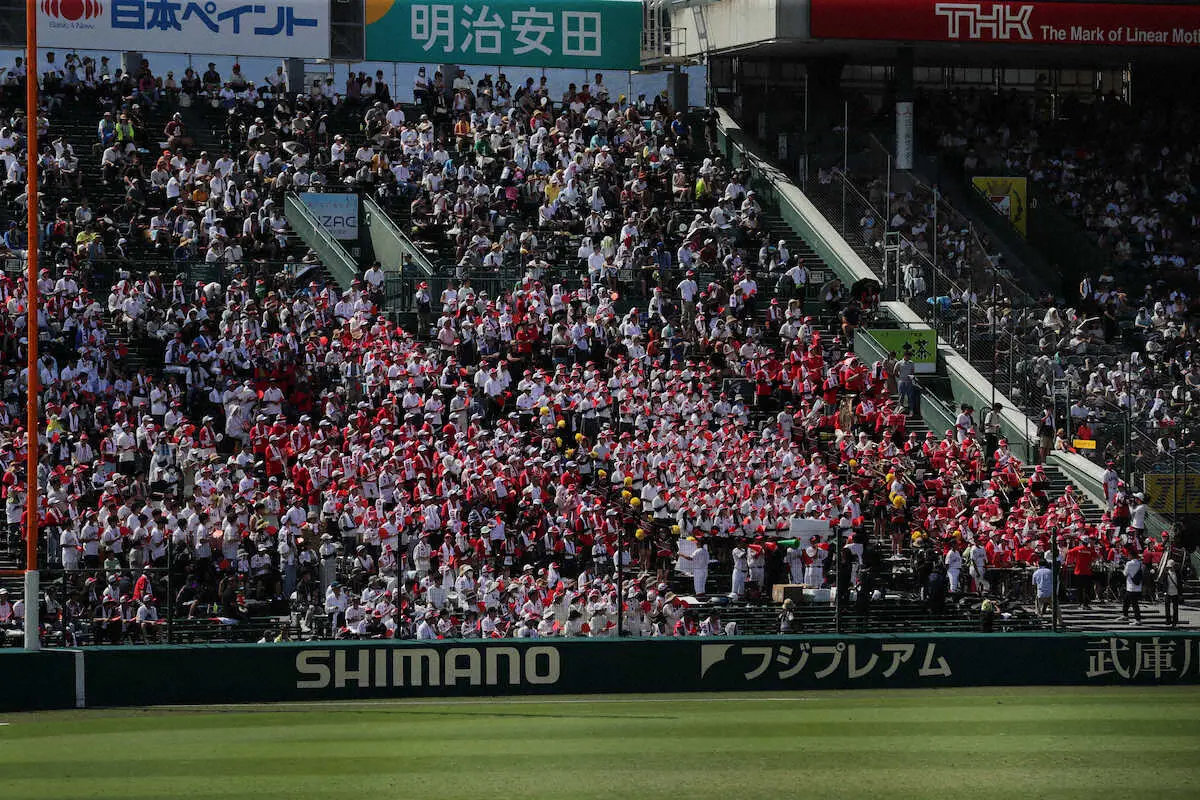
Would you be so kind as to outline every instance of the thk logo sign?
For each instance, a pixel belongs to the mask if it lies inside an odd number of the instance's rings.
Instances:
[[[74,21],[90,19],[100,16],[103,12],[103,4],[97,0],[40,0],[40,6],[43,14],[59,19]]]
[[[948,39],[968,38],[974,40],[983,39],[986,32],[992,40],[1011,40],[1016,39],[1029,40],[1033,38],[1029,24],[1034,5],[1013,6],[997,3],[989,4],[990,11],[984,11],[985,5],[980,3],[935,3],[935,15],[946,18]]]

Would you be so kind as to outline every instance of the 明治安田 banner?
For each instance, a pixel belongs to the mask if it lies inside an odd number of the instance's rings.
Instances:
[[[398,2],[394,0],[366,0],[366,58],[371,61],[594,69],[635,69],[639,68],[643,6],[638,0],[553,0],[549,3],[526,0],[453,0],[449,2]]]

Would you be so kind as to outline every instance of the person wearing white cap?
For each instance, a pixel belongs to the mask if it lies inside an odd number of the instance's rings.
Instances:
[[[422,618],[416,628],[415,638],[419,640],[435,640],[437,636],[433,623],[437,616],[435,611],[428,611]]]
[[[1140,626],[1141,622],[1140,600],[1142,596],[1145,574],[1145,567],[1138,553],[1134,550],[1124,565],[1123,572],[1126,580],[1122,608],[1121,619],[1128,621],[1130,609],[1132,608],[1134,618],[1131,624]]]
[[[1129,523],[1134,545],[1139,548],[1144,546],[1146,517],[1149,509],[1145,501],[1143,493],[1137,492],[1132,495],[1133,502],[1130,511],[1130,518]]]
[[[1173,557],[1168,556],[1163,559],[1157,573],[1157,581],[1164,601],[1165,621],[1167,626],[1173,628],[1179,624],[1180,590],[1181,581],[1177,562]]]
[[[693,579],[693,586],[695,595],[703,597],[706,593],[706,586],[709,567],[709,552],[703,537],[697,537],[695,549],[689,554],[680,553],[680,557],[688,562]]]

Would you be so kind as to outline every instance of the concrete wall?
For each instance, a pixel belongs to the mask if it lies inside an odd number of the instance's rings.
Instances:
[[[720,2],[705,2],[671,9],[671,28],[685,30],[682,45],[685,56],[703,56],[706,52],[723,50],[748,44],[770,41],[778,37],[777,13],[779,4],[785,0],[720,0]],[[697,14],[703,15],[708,39],[701,39],[696,21]]]

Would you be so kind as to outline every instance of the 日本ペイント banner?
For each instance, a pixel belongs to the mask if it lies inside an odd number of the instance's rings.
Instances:
[[[453,0],[449,2],[397,2],[393,0],[366,0],[366,56],[368,60],[416,63],[442,63],[588,69],[635,69],[639,68],[643,7],[639,0],[553,0],[544,3],[525,0]]]
[[[811,36],[819,38],[981,43],[1186,47],[1200,46],[1200,5],[1148,3],[1026,2],[944,2],[940,0],[811,0]]]
[[[38,36],[41,47],[155,53],[314,58],[327,58],[330,53],[330,0],[256,0],[244,3],[226,0],[38,0]]]

